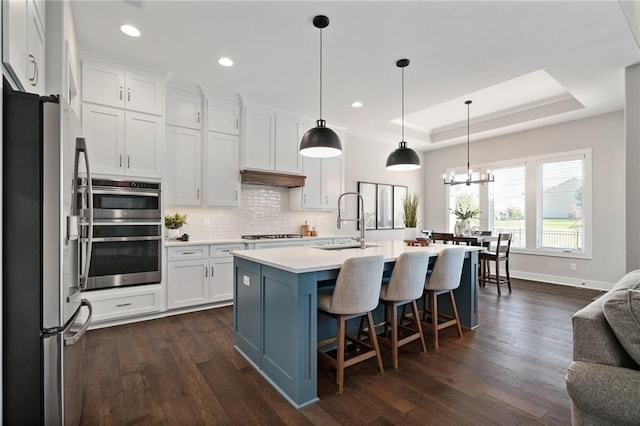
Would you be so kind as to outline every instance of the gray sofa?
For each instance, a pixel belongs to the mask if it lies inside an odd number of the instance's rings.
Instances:
[[[566,376],[567,389],[572,402],[572,420],[574,425],[640,425],[640,269],[627,274],[607,293],[573,315],[573,361]]]

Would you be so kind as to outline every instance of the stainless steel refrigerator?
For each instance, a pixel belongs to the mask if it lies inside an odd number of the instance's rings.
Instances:
[[[78,169],[83,165],[88,174],[89,166],[84,139],[77,137],[80,127],[74,114],[70,114],[57,96],[45,97],[11,90],[5,82],[3,93],[3,157],[2,161],[3,197],[3,304],[2,308],[3,330],[3,423],[26,425],[74,425],[80,422],[83,393],[84,334],[91,321],[91,304],[82,298],[82,289],[90,263],[91,242],[79,237],[92,234],[91,196],[76,189]]]

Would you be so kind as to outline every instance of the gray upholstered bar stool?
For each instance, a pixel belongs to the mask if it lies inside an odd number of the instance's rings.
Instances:
[[[405,252],[400,254],[394,267],[388,284],[383,284],[380,293],[380,300],[385,304],[385,319],[383,336],[378,336],[379,342],[391,348],[393,368],[398,369],[398,351],[399,347],[415,340],[420,340],[422,347],[422,352],[426,354],[426,346],[423,334],[416,300],[422,297],[429,259],[429,252]],[[413,324],[413,328],[403,324],[403,319],[410,319],[405,316],[405,309],[407,304],[411,304],[412,314],[410,320]],[[402,305],[402,315],[398,321],[398,309]],[[409,332],[402,337],[399,337],[400,331]]]
[[[335,359],[327,353],[319,350],[319,355],[336,368],[336,382],[338,386],[338,393],[343,393],[344,375],[344,368],[373,357],[377,357],[377,364],[381,375],[384,371],[380,351],[371,312],[378,306],[380,290],[382,281],[384,259],[382,255],[348,258],[342,265],[336,281],[335,287],[332,293],[318,295],[318,308],[320,313],[333,317],[338,321],[338,331],[336,339],[332,339],[318,343],[318,348],[337,341],[337,353]],[[357,337],[353,338],[346,336],[346,320],[363,316],[367,316],[369,327],[369,342],[364,342]],[[360,347],[368,348],[368,351],[360,351],[353,357],[345,360],[345,348],[347,339]]]
[[[453,247],[441,250],[438,256],[432,273],[427,279],[425,283],[424,314],[423,320],[432,327],[433,339],[434,348],[439,348],[438,337],[439,330],[453,325],[457,325],[458,333],[462,338],[462,332],[460,324],[453,290],[459,287],[463,267],[465,251],[465,247]],[[444,315],[438,312],[437,296],[448,292],[452,310],[453,316]],[[430,306],[431,322],[427,322],[428,312],[427,306]],[[439,322],[440,318],[444,318],[444,322]]]

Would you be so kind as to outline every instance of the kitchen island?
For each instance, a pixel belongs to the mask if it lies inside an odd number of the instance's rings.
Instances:
[[[234,251],[234,328],[236,349],[297,409],[317,401],[317,344],[318,338],[317,293],[320,286],[335,279],[343,262],[348,258],[372,255],[384,255],[386,273],[392,269],[398,256],[404,251],[426,251],[437,260],[438,253],[447,246],[440,243],[424,247],[408,247],[401,241],[372,242],[366,249],[337,247],[293,247]],[[454,293],[462,327],[477,328],[477,269],[479,247],[467,246],[460,287]]]

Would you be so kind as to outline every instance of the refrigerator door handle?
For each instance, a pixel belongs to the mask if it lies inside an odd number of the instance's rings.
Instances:
[[[87,193],[87,211],[88,215],[87,219],[88,225],[86,257],[84,268],[80,275],[80,287],[85,289],[89,274],[92,253],[93,237],[94,216],[93,203],[93,189],[90,169],[90,165],[85,138],[78,137],[76,140],[75,161],[74,174],[74,186],[77,185],[78,179],[78,168],[79,154],[82,153],[84,158],[85,166],[87,177],[87,185],[86,189]],[[81,207],[74,204],[75,206],[74,213],[78,214]],[[76,194],[77,189],[75,187],[71,194]]]
[[[89,313],[87,318],[83,325],[73,335],[68,337],[64,337],[64,346],[72,345],[79,341],[87,330],[90,324],[92,319],[93,309],[91,303],[86,299],[82,299],[80,307],[74,315],[72,319],[73,320],[76,318],[79,313],[82,306],[87,306],[89,310]],[[74,322],[70,321],[68,326],[66,326],[64,332],[69,331]]]

